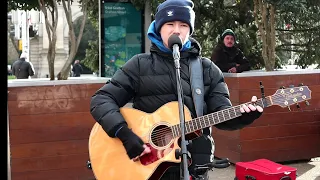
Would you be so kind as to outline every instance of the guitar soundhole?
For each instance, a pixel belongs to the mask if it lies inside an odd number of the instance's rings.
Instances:
[[[165,125],[159,125],[152,131],[151,136],[151,140],[154,145],[160,148],[163,147],[167,146],[172,140],[173,138],[173,136],[171,128]]]

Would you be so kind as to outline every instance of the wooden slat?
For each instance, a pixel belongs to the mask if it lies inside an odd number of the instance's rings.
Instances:
[[[229,89],[230,97],[230,99],[233,105],[236,105],[235,102],[239,102],[239,90],[235,89]]]
[[[88,153],[88,139],[83,139],[79,140],[59,141],[50,142],[32,143],[25,144],[11,145],[11,158],[17,159],[24,158],[36,158],[52,156],[69,155]]]
[[[63,169],[59,169],[42,171],[32,171],[20,172],[16,172],[12,174],[12,180],[95,180],[94,174],[93,174],[92,170],[88,169],[85,167],[85,163],[83,163],[83,167],[79,167]]]
[[[240,130],[229,131],[221,130],[215,127],[212,127],[212,134],[213,136],[218,135],[219,135],[230,138],[239,138],[240,134]]]
[[[241,159],[241,154],[239,152],[233,151],[225,147],[218,147],[220,148],[216,148],[214,153],[215,157],[223,159],[224,158],[228,158],[230,162],[234,163],[240,161]]]
[[[270,138],[279,138],[291,136],[309,135],[313,135],[319,133],[320,125],[320,121],[316,122],[309,122],[296,124],[276,125],[265,126],[253,127],[249,127],[245,129],[245,130],[241,132],[241,140],[243,141],[250,140],[254,140]]]
[[[234,77],[230,78],[231,77],[225,77],[225,81],[228,86],[229,89],[239,89],[239,79]]]
[[[255,152],[241,153],[240,161],[250,161],[267,157],[270,160],[281,163],[288,161],[303,160],[310,160],[311,158],[318,157],[320,151],[320,147],[318,147],[318,148],[314,146],[313,148],[299,148],[297,149],[273,150],[259,151]]]
[[[87,91],[88,97],[92,97],[96,92],[96,91],[102,87],[105,83],[101,84],[100,83],[98,84],[87,84]]]
[[[87,98],[88,96],[87,85],[85,84],[73,84],[69,85],[61,85],[51,86],[23,87],[23,91],[21,91],[22,87],[18,88],[19,87],[13,88],[9,88],[9,101],[23,101],[36,100],[34,99],[40,100],[59,99],[80,98]]]
[[[21,129],[25,130],[30,129],[43,129],[57,127],[73,127],[75,128],[79,126],[90,127],[92,127],[96,121],[95,121],[90,113],[91,112],[75,112],[73,113],[55,113],[26,115],[22,115],[10,116],[10,120],[9,124],[10,130],[16,130]]]
[[[16,115],[33,114],[42,114],[60,112],[88,112],[90,108],[90,100],[92,99],[86,98],[74,98],[72,99],[55,99],[43,100],[23,101],[8,101],[8,105],[9,113],[10,116]]]
[[[286,75],[270,76],[266,76],[246,77],[240,77],[238,78],[239,82],[239,89],[254,89],[259,86],[259,82],[262,81],[264,87],[267,88],[279,88],[282,86],[288,87],[290,85],[298,86],[300,82],[307,86],[318,85],[320,84],[320,73],[314,73],[316,74],[298,75],[300,76],[294,75]]]
[[[316,115],[317,114],[313,111],[296,111],[294,112],[285,112],[279,113],[281,112],[275,113],[268,113],[264,112],[260,118],[254,121],[250,127],[264,126],[273,125],[283,125],[300,123],[309,122],[319,122],[320,120],[315,117]],[[244,132],[247,130],[245,129],[244,128],[242,132]]]
[[[18,159],[13,158],[11,159],[12,169],[12,173],[21,172],[35,171],[54,170],[72,168],[81,167],[85,167],[86,163],[89,159],[89,154],[87,153],[83,153],[85,154],[80,154],[61,156],[53,156],[49,157],[33,158],[35,157],[27,158],[16,158]]]
[[[223,147],[225,149],[226,149],[236,152],[240,152],[240,147],[241,149],[240,144],[241,144],[240,140],[235,138],[231,138],[225,137],[221,135],[216,135],[212,138],[214,138],[215,146],[216,147],[220,147],[218,148]]]
[[[259,139],[255,140],[241,141],[241,152],[244,153],[259,151],[279,150],[284,149],[290,149],[294,151],[294,150],[304,148],[311,148],[317,146],[313,143],[320,142],[320,134],[309,134],[307,135],[296,136],[284,137],[278,137],[266,139]],[[320,150],[319,152],[319,157],[320,155]]]
[[[32,143],[49,142],[58,141],[77,140],[88,139],[92,127],[89,127],[85,125],[86,126],[70,127],[56,127],[41,129],[40,128],[36,129],[29,129],[25,130],[23,129],[15,130],[11,130],[10,133],[10,141],[11,145],[23,144]]]

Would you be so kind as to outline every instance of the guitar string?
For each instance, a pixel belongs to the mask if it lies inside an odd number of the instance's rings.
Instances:
[[[191,126],[195,126],[193,125],[194,123],[192,122],[199,120],[201,120],[201,121],[198,121],[200,125],[200,127],[202,123],[200,123],[206,121],[204,119],[202,122],[202,119],[201,117],[196,117],[198,118],[193,118],[195,119],[191,120],[184,123],[192,123]],[[174,126],[178,125],[180,128],[180,125],[178,124],[164,128],[162,128],[158,130],[153,131],[153,132],[164,132],[167,130],[163,131],[163,129],[169,129],[169,131],[171,131],[173,126]],[[202,117],[207,116],[209,116],[216,113],[219,114],[217,115],[219,119],[223,117],[224,119],[224,115],[218,115],[220,114],[217,112],[214,113],[205,115]],[[241,108],[239,107],[243,104],[232,107],[237,110],[236,108]],[[158,133],[155,135],[157,136],[161,136],[166,134],[164,133],[160,134]],[[223,111],[230,111],[230,109],[226,109],[224,110],[220,110]],[[238,111],[238,113],[242,113],[239,111]],[[196,125],[198,124],[196,121]],[[247,102],[246,104],[248,104]]]
[[[202,129],[202,123],[203,125],[204,123],[206,127],[206,121],[211,121],[213,118],[213,122],[217,123],[214,119],[214,117],[209,117],[211,115],[209,114],[202,117],[199,117],[192,120],[198,120],[198,122],[195,122],[197,126],[198,124],[201,128],[199,128],[195,129],[194,122],[190,121],[185,122],[188,123],[189,127],[192,126],[192,132]],[[151,138],[154,140],[163,140],[163,136],[167,134],[168,135],[174,135],[172,132],[172,126],[168,127],[153,131],[156,132],[152,134],[151,137],[155,137],[156,135],[156,138]],[[220,119],[221,117],[225,118],[224,115],[219,115],[219,113],[218,112],[216,117],[217,117]],[[236,108],[240,108],[241,105],[237,105],[239,106],[235,106],[234,109]],[[230,109],[222,110],[221,112],[222,114],[222,111],[230,111]],[[178,133],[177,136],[180,135],[180,131],[178,131],[179,135]],[[207,116],[208,116],[207,118],[205,120],[205,116]],[[180,126],[178,123],[177,125],[180,127]],[[217,121],[219,121],[218,123],[220,123],[220,120]],[[189,122],[192,122],[190,125]],[[238,111],[238,113],[242,113],[240,112]],[[224,119],[223,123],[225,121]],[[160,138],[158,137],[159,135],[160,137]],[[275,101],[277,100],[276,98]],[[248,104],[247,102],[246,104]],[[189,129],[191,129],[190,127]],[[210,122],[209,123],[210,125]]]
[[[246,104],[250,104],[252,102],[248,102],[246,103],[240,104],[240,105],[234,106],[230,108],[226,109],[216,112],[210,114],[212,114],[212,115],[216,113],[219,119],[222,117],[224,118],[225,117],[223,116],[228,114],[223,113],[223,115],[219,115],[219,113],[217,112],[220,112],[222,113],[222,111],[228,111],[232,110],[236,108],[240,108],[241,105]],[[279,102],[277,101],[278,99],[276,98],[280,97],[283,98],[283,95],[274,95],[275,98],[273,102]],[[259,102],[257,101],[259,103],[263,103],[261,98],[260,100],[259,98]],[[153,131],[155,132],[163,130],[162,129],[158,130]],[[193,120],[195,120],[199,118],[198,116],[198,118],[194,118]],[[203,116],[206,116],[211,115],[209,114],[205,115]],[[185,123],[190,122],[192,121],[188,121]],[[269,101],[271,100],[266,100]],[[172,127],[171,125],[170,128]],[[177,125],[179,125],[178,123]]]
[[[151,136],[153,141],[163,141],[167,142],[164,139],[169,137],[162,137],[165,135],[170,135],[171,137],[171,138],[170,142],[174,136],[174,135],[172,132],[172,127],[174,126],[170,126],[168,127],[153,131],[152,135]],[[187,123],[192,122],[189,126],[189,128],[191,124],[193,130],[192,132],[202,129],[203,129],[202,127],[197,129],[194,129],[194,123],[191,121],[195,120],[198,120],[198,124],[196,121],[196,125],[202,126],[203,123],[206,127],[206,121],[210,121],[209,124],[211,121],[212,119],[216,124],[216,121],[211,117],[209,117],[211,115],[213,116],[213,112],[212,114],[205,115],[201,117],[196,118],[190,121],[185,122]],[[216,112],[217,116],[219,119],[223,117],[224,118],[225,118],[224,115],[226,114],[221,115],[220,116],[218,112],[219,112],[223,113],[223,111],[229,111],[232,109],[227,109],[223,110]],[[274,95],[274,99],[273,102],[283,102],[278,100],[277,98],[279,97],[283,98],[283,95]],[[241,105],[234,106],[233,109],[240,108]],[[178,132],[177,136],[180,136],[181,131],[176,131]],[[243,103],[245,104],[249,104],[252,102],[246,102],[248,103]],[[262,99],[260,99],[259,100],[262,104]],[[240,113],[242,112],[237,111],[236,113]],[[178,123],[177,125],[180,127],[180,126]],[[205,116],[209,116],[206,118],[205,117]],[[220,123],[220,119],[219,122],[217,123]],[[225,121],[224,119],[223,123]],[[189,129],[191,129],[190,127]]]

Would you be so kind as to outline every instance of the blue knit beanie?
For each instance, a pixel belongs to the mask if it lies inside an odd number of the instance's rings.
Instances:
[[[155,16],[155,24],[156,32],[159,33],[162,26],[164,24],[167,22],[177,21],[181,21],[188,24],[190,27],[190,35],[193,33],[194,29],[195,16],[195,12],[193,11],[194,3],[190,0],[166,0],[157,7],[157,12]]]

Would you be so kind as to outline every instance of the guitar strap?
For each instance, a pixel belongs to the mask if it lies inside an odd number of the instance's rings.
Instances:
[[[191,87],[193,100],[196,112],[196,116],[198,117],[203,115],[204,92],[203,75],[203,71],[202,62],[201,58],[195,57],[191,57],[190,60],[189,68],[190,78]],[[202,131],[202,133],[206,135],[210,135],[212,133],[211,132],[210,128],[204,128]]]

